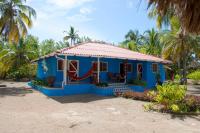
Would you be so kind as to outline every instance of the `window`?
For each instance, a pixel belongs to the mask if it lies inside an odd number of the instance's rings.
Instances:
[[[63,60],[57,60],[57,70],[63,71],[62,70],[64,69],[64,65]]]
[[[107,72],[108,63],[106,62],[100,62],[100,71],[103,72]],[[97,63],[98,62],[93,62],[92,64],[94,68],[94,71],[97,72],[97,66],[98,68]]]
[[[132,72],[132,64],[127,64],[127,72]]]
[[[105,72],[107,72],[107,63],[105,62],[100,62],[100,71]]]
[[[159,72],[158,71],[158,64],[154,63],[153,65],[152,63],[152,71],[155,73]]]

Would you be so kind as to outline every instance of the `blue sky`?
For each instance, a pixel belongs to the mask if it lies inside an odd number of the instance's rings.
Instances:
[[[69,26],[74,26],[78,31],[81,36],[85,35],[97,40],[102,40],[113,43],[117,43],[123,41],[125,35],[130,29],[139,30],[141,34],[146,30],[157,27],[154,20],[150,20],[147,15],[147,0],[27,0],[27,4],[34,8],[37,13],[37,18],[34,22],[34,25],[29,33],[39,37],[40,41],[51,38],[57,41],[61,40],[64,36],[63,31],[69,30]]]

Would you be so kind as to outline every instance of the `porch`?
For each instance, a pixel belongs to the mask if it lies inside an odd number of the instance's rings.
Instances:
[[[123,83],[111,84],[110,84],[106,87],[99,87],[93,84],[69,84],[64,86],[64,88],[52,88],[41,86],[35,85],[31,83],[33,82],[30,82],[27,84],[36,90],[37,90],[48,96],[66,96],[70,95],[87,94],[94,94],[102,96],[113,96],[117,93],[123,93],[128,91],[143,92],[145,91],[145,87],[139,86],[127,85]]]

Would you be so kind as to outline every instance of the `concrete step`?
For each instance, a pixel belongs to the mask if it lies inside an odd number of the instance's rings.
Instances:
[[[127,88],[116,88],[115,87],[114,92],[124,92],[131,91],[131,89]]]

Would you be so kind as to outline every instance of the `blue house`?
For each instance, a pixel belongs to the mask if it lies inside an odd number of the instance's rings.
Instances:
[[[137,91],[144,91],[145,89],[149,89],[154,88],[158,81],[163,83],[165,80],[165,70],[164,65],[172,62],[157,57],[136,52],[123,48],[109,44],[98,42],[86,42],[88,43],[83,43],[70,47],[62,49],[48,55],[42,57],[36,60],[38,64],[37,73],[37,78],[42,79],[46,79],[49,77],[54,77],[53,89],[38,87],[44,93],[51,96],[64,95],[77,94],[94,93],[102,95],[112,95],[115,88],[125,88],[131,89]],[[141,80],[146,82],[146,86],[140,86],[132,84],[128,84],[132,81],[137,79],[137,81]],[[101,87],[95,86],[100,83],[108,83],[108,87]]]

